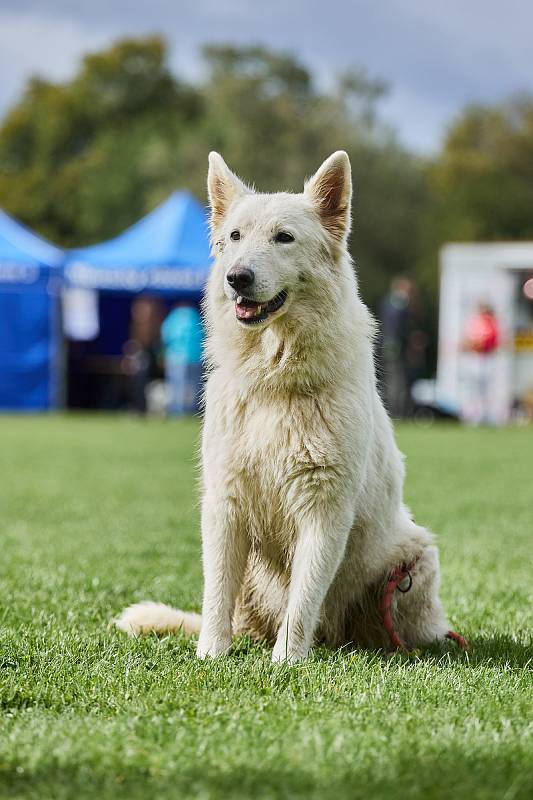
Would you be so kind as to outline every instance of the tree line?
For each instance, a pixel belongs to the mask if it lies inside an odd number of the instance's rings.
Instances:
[[[327,92],[319,87],[311,71],[291,56],[256,47],[209,46],[203,50],[204,72],[194,84],[171,73],[165,40],[153,37],[120,41],[107,50],[85,56],[75,77],[61,84],[33,78],[0,127],[0,206],[58,244],[76,247],[112,237],[153,208],[177,188],[187,188],[204,201],[207,151],[218,149],[237,173],[261,190],[301,190],[302,176],[310,175],[328,154],[339,147],[348,151],[354,168],[354,228],[350,243],[364,298],[376,311],[393,275],[407,275],[417,280],[428,314],[434,317],[437,296],[439,247],[443,242],[533,238],[533,99],[524,95],[495,106],[469,105],[451,124],[440,152],[434,158],[422,158],[408,151],[379,117],[379,101],[387,87],[357,69],[342,75]]]

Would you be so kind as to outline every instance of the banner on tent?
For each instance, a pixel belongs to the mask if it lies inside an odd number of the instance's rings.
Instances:
[[[148,290],[171,291],[201,291],[208,277],[208,266],[203,270],[171,267],[153,266],[140,269],[132,267],[110,268],[95,267],[79,262],[74,262],[66,266],[65,273],[67,283],[74,287],[93,289],[123,291],[139,291]]]
[[[28,263],[26,264],[18,262],[0,262],[0,283],[5,284],[32,284],[37,282],[41,275],[41,268],[37,265]]]

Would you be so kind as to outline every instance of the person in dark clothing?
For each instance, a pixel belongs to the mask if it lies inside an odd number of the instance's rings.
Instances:
[[[161,376],[160,339],[160,332],[163,315],[163,309],[159,300],[151,297],[141,296],[132,304],[131,315],[130,337],[124,346],[123,370],[128,377],[128,400],[131,408],[141,414],[145,414],[147,409],[146,396],[146,387],[154,379]]]
[[[425,363],[425,356],[427,345],[427,336],[420,328],[418,311],[416,301],[416,288],[413,282],[406,278],[396,278],[392,281],[390,290],[384,299],[381,309],[381,351],[383,398],[390,415],[396,418],[408,417],[412,411],[411,390],[412,383],[422,375]]]

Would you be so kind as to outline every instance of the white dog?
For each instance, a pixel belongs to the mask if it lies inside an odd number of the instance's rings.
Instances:
[[[439,580],[438,553],[431,533],[414,523],[402,500],[403,459],[395,444],[392,427],[377,391],[373,355],[374,322],[358,295],[356,276],[346,247],[350,224],[351,178],[348,154],[336,151],[297,194],[258,194],[242,183],[215,152],[210,155],[209,185],[214,264],[206,297],[208,379],[205,397],[202,524],[204,587],[202,618],[156,603],[141,603],[124,610],[116,625],[130,633],[177,630],[199,632],[198,657],[215,656],[228,652],[234,634],[244,633],[273,642],[273,660],[294,662],[306,657],[314,641],[336,647],[348,643],[371,647],[425,645],[451,634],[438,596]]]

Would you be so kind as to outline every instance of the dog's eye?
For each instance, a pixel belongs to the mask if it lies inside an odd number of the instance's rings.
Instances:
[[[240,231],[238,230],[233,230],[230,235],[230,239],[233,241],[239,241],[241,237],[240,235]]]
[[[294,236],[286,231],[279,231],[275,237],[275,242],[287,244],[288,243],[294,242]]]

